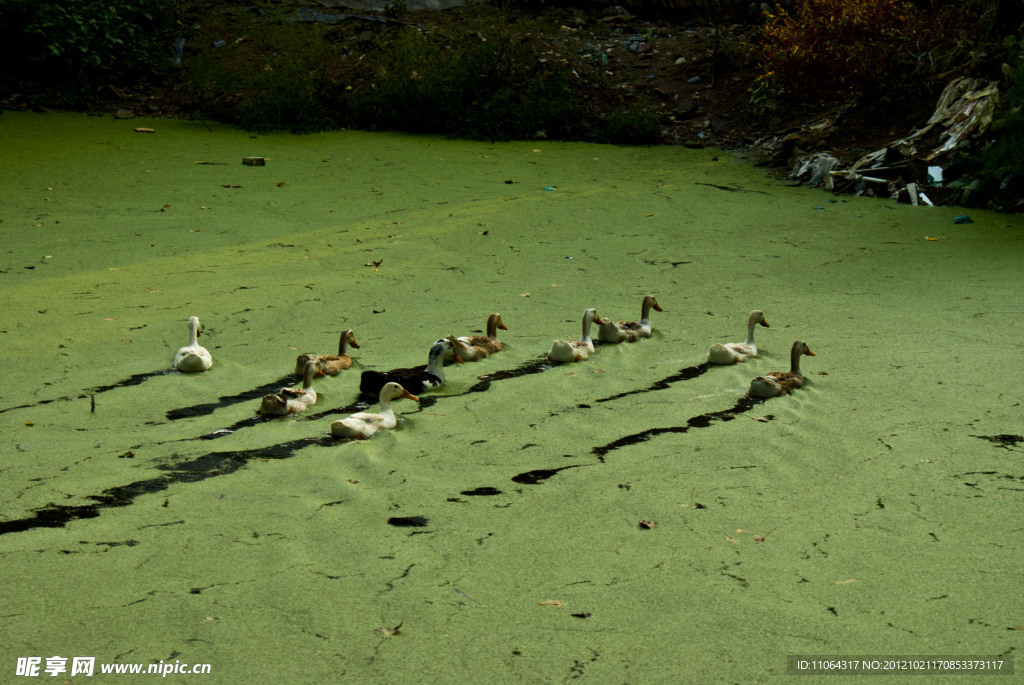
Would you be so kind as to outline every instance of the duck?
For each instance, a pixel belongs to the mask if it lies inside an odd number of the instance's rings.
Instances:
[[[499,313],[491,313],[488,318],[486,327],[487,335],[476,335],[464,336],[457,338],[461,345],[457,346],[461,358],[465,361],[477,361],[502,350],[502,344],[496,337],[498,329],[508,330]]]
[[[707,361],[713,364],[732,364],[745,361],[749,358],[758,356],[758,351],[753,339],[755,326],[759,324],[766,328],[770,327],[764,316],[763,312],[759,310],[754,310],[749,314],[746,341],[741,343],[712,344],[708,354]]]
[[[302,354],[297,357],[295,374],[302,374],[306,363],[312,361],[316,363],[317,375],[325,375],[336,376],[342,371],[351,367],[353,361],[346,351],[346,346],[350,345],[358,350],[360,346],[356,341],[352,330],[346,329],[340,333],[338,355],[320,355]]]
[[[594,352],[594,345],[590,335],[591,325],[595,320],[602,322],[594,308],[589,308],[584,311],[582,321],[582,335],[580,340],[555,340],[546,356],[549,361],[564,362],[577,362],[585,360]]]
[[[303,372],[303,383],[301,387],[292,388],[286,387],[279,389],[277,393],[264,395],[258,413],[266,415],[281,415],[301,413],[317,402],[317,394],[313,386],[313,379],[317,373],[317,366],[315,361],[308,361],[305,366]]]
[[[190,336],[190,344],[178,350],[173,363],[173,368],[178,371],[185,372],[201,372],[210,369],[213,363],[212,356],[206,348],[198,344],[198,339],[203,329],[197,316],[191,316],[188,321]]]
[[[399,368],[384,372],[369,370],[362,372],[360,382],[360,392],[368,396],[377,397],[384,386],[390,382],[397,382],[411,393],[416,394],[436,389],[442,386],[445,381],[444,363],[445,359],[452,359],[462,364],[462,360],[448,339],[439,339],[432,344],[428,356],[428,362],[425,367]]]
[[[810,349],[804,341],[794,341],[791,351],[791,368],[789,372],[773,372],[753,379],[750,384],[749,394],[761,397],[774,397],[788,394],[803,386],[804,378],[799,368],[799,360],[802,355],[816,356]]]
[[[397,424],[397,419],[389,403],[394,399],[405,398],[419,402],[419,398],[408,391],[398,382],[388,382],[381,389],[379,394],[380,408],[380,413],[364,412],[355,413],[344,419],[336,420],[331,423],[331,433],[334,437],[364,439],[368,438],[381,429],[389,430],[395,428]]]
[[[625,321],[613,322],[607,320],[601,323],[598,336],[601,341],[609,343],[634,342],[642,338],[650,338],[653,329],[649,317],[650,310],[663,311],[653,295],[645,295],[642,302],[641,318],[639,322],[633,321]]]

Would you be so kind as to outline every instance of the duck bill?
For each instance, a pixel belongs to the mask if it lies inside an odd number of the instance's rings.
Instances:
[[[349,345],[354,348],[359,349],[360,345],[356,342],[354,338],[350,341]]]
[[[816,356],[814,352],[808,347],[807,349],[806,347],[806,354],[810,356]]]
[[[460,364],[463,364],[464,362],[460,355],[459,355],[457,351],[453,352],[453,356],[454,360]]]
[[[419,402],[421,399],[414,395],[407,390],[403,388],[403,392],[401,397]]]
[[[763,327],[769,328],[770,326],[768,322],[766,320],[762,319],[759,324]]]

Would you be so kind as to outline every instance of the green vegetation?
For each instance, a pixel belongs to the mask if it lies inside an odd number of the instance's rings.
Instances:
[[[597,44],[622,38],[607,22],[589,21],[589,45],[574,52],[561,47],[576,25],[554,31],[531,19],[532,11],[511,11],[516,0],[497,0],[499,11],[477,5],[449,13],[441,23],[428,13],[409,15],[406,0],[390,0],[382,13],[352,14],[340,21],[318,9],[287,0],[254,0],[245,4],[210,0],[68,0],[62,3],[0,0],[0,46],[6,74],[0,84],[7,102],[23,106],[96,107],[100,100],[120,100],[161,82],[183,109],[259,132],[282,130],[305,132],[346,127],[381,128],[481,139],[554,138],[624,144],[656,144],[662,137],[662,113],[671,106],[671,92],[624,88],[622,71]],[[991,197],[1008,207],[1024,193],[1024,69],[1021,65],[1024,4],[984,0],[949,3],[938,0],[796,0],[780,4],[763,17],[758,44],[714,45],[715,64],[745,65],[746,56],[758,55],[750,101],[768,112],[784,107],[859,102],[900,120],[902,104],[932,102],[949,79],[969,73],[995,80],[1001,62],[1015,65],[993,127],[964,145],[958,166],[966,175],[959,201]],[[717,25],[722,21],[725,4],[714,2],[707,16]],[[687,0],[671,0],[665,4],[680,10],[695,4]],[[603,64],[597,74],[573,67]],[[638,4],[656,13],[654,0]]]
[[[28,73],[41,75],[27,98],[67,106],[82,106],[102,86],[138,83],[167,68],[171,55],[171,31],[176,29],[171,0],[150,0],[141,3],[128,0],[67,0],[61,3],[45,3],[32,0],[0,0],[0,39],[4,46],[7,73]]]
[[[935,62],[926,58],[930,51],[945,43],[939,12],[922,10],[912,3],[901,0],[802,0],[791,12],[779,6],[768,17],[762,32],[761,49],[762,75],[759,79],[758,93],[784,94],[800,100],[837,101],[869,94],[891,93],[914,87],[935,67]]]
[[[559,62],[542,61],[533,51],[530,26],[518,26],[515,31],[499,26],[486,35],[467,32],[438,44],[426,33],[410,26],[394,37],[379,42],[377,46],[378,64],[372,81],[354,92],[346,101],[346,108],[353,122],[362,127],[380,127],[479,138],[506,139],[535,137],[539,134],[556,138],[580,137],[583,113],[567,66]]]
[[[957,202],[967,205],[984,204],[996,209],[1020,211],[1024,190],[1024,59],[1018,58],[1016,66],[1012,71],[1008,89],[1002,93],[994,122],[987,132],[979,137],[972,146],[964,149],[959,156],[958,164],[964,175],[950,186],[958,190]]]

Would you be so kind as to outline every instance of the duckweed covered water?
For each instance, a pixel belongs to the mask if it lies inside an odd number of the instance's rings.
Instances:
[[[360,132],[264,137],[198,122],[138,121],[7,112],[0,121],[3,344],[0,420],[4,433],[0,552],[4,565],[4,670],[10,677],[22,657],[94,656],[98,683],[100,664],[211,664],[204,682],[761,682],[786,673],[788,654],[1015,655],[1024,637],[1019,536],[1024,485],[1021,359],[1023,222],[1018,218],[972,211],[973,225],[954,225],[957,208],[918,208],[782,186],[728,156],[676,148],[621,148],[551,142],[489,144]],[[423,364],[434,339],[481,329],[492,310],[503,315],[505,350],[478,363],[449,366],[447,386],[420,402],[396,401],[400,429],[354,444],[329,438],[329,422],[358,409],[358,372]],[[299,352],[333,353],[340,330],[352,327],[360,344],[353,369],[315,382],[320,401],[298,418],[256,418],[260,394],[288,382]],[[658,296],[654,337],[632,345],[603,346],[585,363],[551,366],[541,358],[553,339],[577,337],[584,308],[614,319],[636,319],[643,294]],[[790,345],[803,338],[818,355],[802,360],[808,384],[791,396],[761,402],[744,396],[751,377],[788,367]],[[762,308],[772,328],[756,331],[762,357],[727,368],[703,363],[710,343],[743,340],[748,311]],[[192,315],[200,316],[215,366],[201,375],[167,372]],[[265,167],[242,166],[244,156],[265,156]]]

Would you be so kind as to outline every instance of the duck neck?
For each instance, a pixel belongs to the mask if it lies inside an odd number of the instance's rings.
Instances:
[[[198,320],[194,317],[192,317],[189,322],[190,338],[190,346],[194,347],[198,345],[198,326],[199,328]]]
[[[302,388],[304,391],[308,391],[312,388],[313,380],[316,370],[316,363],[311,361],[305,364],[303,376],[303,384]]]
[[[498,319],[497,315],[492,314],[488,319],[486,330],[487,337],[491,339],[495,339],[497,335],[498,323]]]
[[[801,352],[798,346],[794,345],[791,351],[791,368],[790,373],[797,376],[802,376],[799,367]]]
[[[748,320],[747,337],[745,343],[746,345],[750,346],[754,344],[754,330],[756,326],[756,322],[753,316]]]
[[[432,349],[428,361],[426,368],[426,372],[431,374],[444,381],[443,349]]]
[[[585,343],[589,343],[591,341],[591,337],[590,330],[591,332],[592,317],[585,315],[583,319],[582,326],[582,331],[581,342]]]

